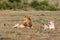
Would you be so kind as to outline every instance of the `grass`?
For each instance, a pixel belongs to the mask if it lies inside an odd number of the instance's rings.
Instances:
[[[60,14],[60,12],[56,12],[56,11],[54,12],[54,11],[46,11],[46,12],[45,11],[33,11],[32,13],[31,11],[26,11],[26,12],[24,11],[21,13],[21,11],[9,11],[7,12],[7,11],[0,11],[0,32],[1,34],[0,34],[1,36],[0,37],[7,37],[7,38],[11,38],[11,40],[15,39],[14,40],[33,40],[36,39],[36,40],[47,40],[47,38],[50,40],[50,38],[48,38],[48,35],[49,37],[52,37],[51,39],[56,40],[57,39],[57,40],[60,40],[59,37],[60,37],[60,15],[59,14]],[[30,16],[32,19],[33,28],[30,29],[24,28],[24,29],[12,29],[12,25],[14,25],[15,23],[18,23],[19,20],[22,21],[21,19],[23,19],[24,15],[27,15]],[[55,20],[56,21],[55,24],[56,24],[56,28],[58,28],[55,31],[45,31],[41,29],[40,27],[43,26],[41,24],[44,24],[48,22],[48,20]],[[4,22],[5,24],[9,24],[7,25],[7,28],[5,28],[3,27]],[[21,16],[19,16],[20,14]],[[10,20],[8,21],[8,19]],[[37,34],[36,34],[37,31]],[[10,12],[12,12],[10,13]],[[11,16],[11,15],[13,15]],[[36,20],[34,21],[34,20]],[[31,37],[33,37],[31,38]],[[28,12],[28,13],[27,13]],[[22,15],[21,15],[22,14]],[[14,16],[15,15],[15,16]],[[39,28],[40,28],[40,29]],[[56,38],[57,37],[57,38]],[[45,39],[46,38],[46,39]]]
[[[21,35],[21,33],[20,32],[16,32],[16,35]]]
[[[48,0],[44,0],[40,2],[39,2],[36,0],[34,0],[30,3],[29,4],[27,0],[15,0],[11,1],[13,0],[9,0],[7,1],[1,1],[0,4],[0,10],[4,10],[8,9],[13,10],[22,10],[27,11],[31,9],[29,8],[36,10],[40,10],[47,11],[45,10],[52,11],[56,11],[57,7],[58,7],[58,3],[53,5],[51,4],[49,4]]]
[[[47,10],[52,11],[56,11],[56,7],[58,7],[51,4],[49,4],[48,0],[44,0],[40,2],[37,1],[37,0],[33,0],[35,1],[32,1],[30,5],[32,5],[30,6],[36,10],[41,10],[46,11]]]
[[[15,31],[13,30],[7,30],[6,33],[15,33]]]
[[[39,15],[38,14],[35,16],[46,16],[46,14],[43,14],[43,13]]]
[[[56,17],[55,22],[60,22],[60,19],[57,19]]]
[[[39,22],[37,23],[43,24],[47,24],[48,20],[44,19],[39,19],[35,21]]]
[[[0,36],[2,36],[2,33],[0,31]]]
[[[24,16],[24,14],[20,14],[16,13],[18,14],[11,14],[8,16]]]

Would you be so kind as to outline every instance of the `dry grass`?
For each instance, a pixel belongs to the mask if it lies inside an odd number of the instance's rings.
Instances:
[[[16,11],[4,10],[5,11],[0,11],[0,39],[11,40],[60,40],[60,12],[58,11]],[[28,28],[20,29],[12,29],[12,26],[17,23],[20,22],[22,22],[25,14],[26,15],[27,15],[31,17],[33,25],[33,28],[29,29]],[[42,28],[40,28],[42,25],[36,21],[34,20],[39,20],[40,18],[48,20],[54,20],[55,21],[56,29],[55,31],[46,31],[40,29]],[[5,26],[3,25],[6,24]]]

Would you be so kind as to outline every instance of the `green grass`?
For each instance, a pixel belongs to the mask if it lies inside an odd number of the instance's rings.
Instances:
[[[21,33],[20,32],[16,32],[16,35],[21,35]]]
[[[60,19],[55,18],[55,22],[60,22]]]
[[[2,36],[2,32],[0,32],[0,36]]]
[[[49,4],[48,0],[44,0],[40,2],[39,2],[36,0],[34,0],[30,3],[29,4],[27,0],[9,0],[7,1],[1,1],[0,4],[0,10],[4,10],[8,9],[13,10],[22,10],[27,11],[31,9],[29,8],[36,10],[40,10],[47,11],[45,10],[52,11],[56,11],[56,10],[58,6],[57,5],[59,4],[53,4],[55,5]]]
[[[7,30],[6,33],[15,33],[15,31],[13,30]]]
[[[35,21],[41,24],[46,24],[48,21],[49,20],[43,19],[38,19]]]
[[[32,5],[30,6],[36,10],[41,10],[46,11],[47,10],[52,11],[56,11],[56,6],[55,6],[51,4],[49,4],[48,0],[44,0],[40,2],[37,1],[37,0],[33,0],[35,1],[32,1],[30,5]]]

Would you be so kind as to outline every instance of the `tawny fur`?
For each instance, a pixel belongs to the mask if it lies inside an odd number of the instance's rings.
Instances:
[[[24,19],[25,19],[23,25],[27,27],[31,27],[32,25],[31,18],[29,16],[25,16]]]
[[[49,28],[47,24],[43,24],[44,31],[45,30],[47,30]]]
[[[18,24],[20,23],[16,24],[12,27],[15,28],[24,28],[26,27],[22,24]]]
[[[22,23],[18,23],[13,26],[13,28],[25,28],[25,27],[29,28],[33,25],[32,24],[31,20],[29,16],[25,16],[24,18],[24,22]]]

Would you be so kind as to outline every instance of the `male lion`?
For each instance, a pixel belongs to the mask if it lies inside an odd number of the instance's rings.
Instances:
[[[32,24],[31,20],[29,16],[24,16],[24,22],[15,24],[13,27],[14,28],[23,28],[28,27],[26,28],[31,28]]]
[[[23,25],[29,28],[30,26],[30,29],[32,25],[31,18],[28,16],[24,16],[24,20],[25,18]]]

